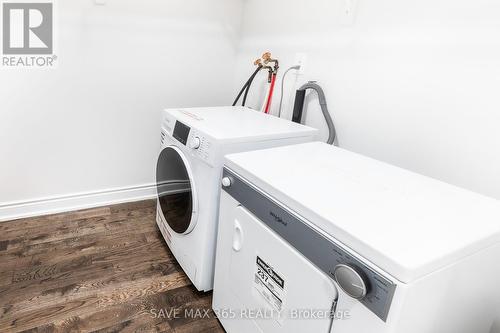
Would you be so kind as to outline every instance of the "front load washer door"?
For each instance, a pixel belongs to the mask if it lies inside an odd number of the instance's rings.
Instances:
[[[168,146],[162,150],[158,158],[156,174],[158,201],[161,208],[161,212],[165,220],[173,231],[179,234],[187,234],[192,231],[196,223],[197,203],[194,187],[193,177],[187,159],[180,149],[174,146]]]

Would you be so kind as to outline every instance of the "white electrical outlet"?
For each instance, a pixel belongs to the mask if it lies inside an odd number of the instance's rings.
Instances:
[[[357,0],[343,0],[341,9],[340,18],[340,23],[343,24],[348,24],[346,25],[354,24],[355,20],[356,13],[357,7]]]
[[[106,5],[106,0],[94,0],[94,4],[97,5],[102,6]]]
[[[296,74],[304,74],[306,65],[307,55],[306,53],[296,53],[295,57],[294,66],[300,66],[300,70],[299,68],[296,72]]]

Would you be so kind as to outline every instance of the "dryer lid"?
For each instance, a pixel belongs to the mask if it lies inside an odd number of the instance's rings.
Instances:
[[[230,155],[226,159],[226,165],[231,169],[294,211],[402,282],[409,282],[463,258],[500,241],[500,203],[496,200],[347,151],[321,143],[305,144]]]

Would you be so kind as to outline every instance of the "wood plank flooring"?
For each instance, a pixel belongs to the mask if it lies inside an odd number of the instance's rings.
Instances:
[[[155,222],[155,201],[151,200],[0,223],[0,332],[154,332],[177,333],[200,332],[225,332],[211,311],[211,294],[197,292],[183,272],[168,249],[157,229]]]

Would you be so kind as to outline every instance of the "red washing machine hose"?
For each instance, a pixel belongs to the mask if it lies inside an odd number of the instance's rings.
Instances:
[[[269,114],[274,90],[276,79],[276,74],[273,74],[271,79],[269,95],[266,103],[265,112],[267,114]]]

